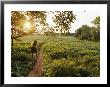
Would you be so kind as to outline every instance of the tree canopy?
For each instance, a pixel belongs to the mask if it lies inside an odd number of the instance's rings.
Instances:
[[[11,23],[12,29],[11,27],[12,37],[14,39],[19,39],[17,38],[27,34],[33,33],[33,32],[37,31],[37,26],[39,26],[39,23],[45,25],[46,17],[46,16],[44,11],[26,11],[28,12],[20,11],[12,11],[11,14]],[[29,25],[30,23],[30,27]],[[28,28],[30,29],[27,29]]]
[[[11,14],[11,33],[12,45],[13,43],[13,39],[16,40],[20,40],[19,37],[23,37],[22,36],[30,34],[35,32],[36,30],[37,32],[37,26],[38,26],[42,25],[40,24],[45,25],[46,19],[46,14],[45,13],[47,12],[43,11],[25,11],[27,12],[23,11],[12,11]]]
[[[100,16],[97,16],[92,22],[99,30],[100,28]]]
[[[55,22],[55,23],[59,28],[60,26],[60,32],[63,33],[64,33],[70,30],[71,26],[71,23],[75,23],[74,22],[76,19],[76,17],[73,13],[73,11],[56,11],[52,13],[56,14],[55,15],[53,18],[53,22]]]

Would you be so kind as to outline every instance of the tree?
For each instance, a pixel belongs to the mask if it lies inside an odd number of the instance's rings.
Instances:
[[[96,27],[92,27],[91,31],[92,35],[91,40],[98,41],[100,40],[100,34],[99,29],[95,28]]]
[[[76,37],[80,37],[81,33],[82,33],[82,29],[80,28],[76,30],[75,31],[76,34],[75,35]]]
[[[99,41],[100,39],[100,34],[99,30],[95,27],[90,27],[86,25],[83,25],[83,26],[76,30],[75,32],[76,34],[74,35],[78,38],[82,40],[86,40]]]
[[[20,11],[12,11],[11,14],[11,33],[12,45],[13,47],[13,40],[20,40],[19,37],[21,37],[25,35],[27,35],[31,33],[34,33],[36,31],[37,27],[38,24],[37,23],[39,20],[39,23],[45,25],[46,17],[45,12],[43,11],[26,11],[28,12]],[[28,28],[30,29],[27,29]]]
[[[61,33],[65,33],[69,31],[71,27],[71,23],[75,23],[74,22],[76,19],[76,17],[73,13],[73,11],[57,11],[53,12],[55,15],[53,18],[53,23],[54,21],[56,25],[59,26],[60,30]]]
[[[92,22],[96,27],[97,28],[93,28],[92,31],[93,35],[92,39],[96,41],[99,41],[100,39],[100,16],[97,16]]]
[[[80,39],[85,40],[83,39],[88,40],[99,41],[100,39],[100,16],[96,17],[92,22],[95,26],[96,27],[90,27],[86,25],[84,25],[75,31],[76,35],[74,35]]]
[[[96,27],[98,29],[100,29],[100,16],[97,16],[92,22]]]
[[[77,30],[79,31],[75,33],[78,33],[75,35],[79,36],[80,39],[85,40],[91,40],[92,35],[91,34],[91,27],[87,26],[88,25],[83,25],[82,27]]]

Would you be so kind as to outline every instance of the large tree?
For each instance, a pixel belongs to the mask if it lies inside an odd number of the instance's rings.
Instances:
[[[12,11],[11,14],[11,32],[12,46],[13,44],[13,40],[16,39],[14,40],[19,40],[19,37],[21,37],[25,35],[27,35],[31,33],[35,33],[33,32],[37,31],[37,26],[39,26],[39,24],[45,25],[46,17],[46,15],[44,11],[25,11],[27,12],[21,11]]]
[[[74,22],[76,19],[76,17],[73,13],[73,11],[54,11],[56,12],[52,12],[56,15],[53,17],[53,23],[54,21],[56,25],[59,26],[60,31],[61,33],[65,33],[69,31],[71,27],[71,23],[75,23]]]
[[[99,30],[95,27],[91,27],[87,25],[82,25],[82,27],[81,27],[75,31],[76,34],[76,38],[77,37],[82,40],[88,40],[99,41],[100,39],[100,34]]]
[[[91,32],[91,27],[90,27],[87,25],[82,25],[80,28],[75,31],[76,33],[76,37],[78,37],[80,39],[85,40],[83,39],[87,40],[91,40],[92,35]]]

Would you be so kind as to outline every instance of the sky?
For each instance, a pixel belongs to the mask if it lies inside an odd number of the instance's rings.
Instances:
[[[76,32],[74,31],[76,30],[81,27],[81,26],[87,24],[85,25],[94,26],[91,22],[92,21],[96,18],[94,17],[100,16],[100,12],[96,11],[91,11],[83,10],[81,11],[73,11],[73,14],[76,15],[76,19],[74,23],[70,25],[72,26],[71,27],[70,32],[72,33]],[[52,14],[48,14],[47,19],[47,24],[48,22],[50,26],[53,26],[55,24],[53,23],[51,18]]]
[[[87,25],[91,27],[94,26],[91,22],[92,21],[98,16],[100,16],[100,12],[98,11],[83,10],[77,11],[79,10],[77,10],[73,11],[73,14],[76,15],[76,21],[75,19],[74,23],[71,24],[71,27],[70,32],[72,33],[76,32],[74,31],[76,30],[82,26],[83,25]],[[27,13],[23,11],[24,12],[19,13],[22,14],[26,17],[26,21],[24,22],[23,23],[24,28],[23,28],[25,32],[26,32],[32,28],[33,24],[32,22],[31,24],[31,19],[30,21],[31,16],[27,16]],[[52,17],[54,17],[54,14],[50,11],[46,11],[47,13],[46,12],[47,17],[46,18],[46,22],[48,23],[50,28],[54,26],[56,26],[56,25],[53,21]],[[39,30],[38,31],[43,33],[42,30],[43,26],[41,25],[38,27],[39,26],[35,27]],[[39,21],[38,23],[39,19],[37,22],[36,19],[33,17],[35,20],[34,24],[37,25],[35,24],[39,24]],[[19,19],[14,13],[13,16],[14,17]],[[60,31],[56,31],[57,33]],[[20,24],[22,24],[21,21]],[[15,22],[17,22],[16,20]]]

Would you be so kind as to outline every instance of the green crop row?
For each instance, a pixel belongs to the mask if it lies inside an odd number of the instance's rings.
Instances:
[[[75,38],[72,36],[55,36],[57,37],[51,36],[27,36],[29,37],[25,36],[27,37],[22,38],[22,42],[16,43],[18,42],[14,43],[14,45],[12,51],[12,72],[12,76],[27,76],[30,70],[31,70],[35,63],[35,60],[31,58],[31,53],[29,47],[33,40],[37,39],[38,43],[45,42],[45,43],[42,48],[43,52],[43,63],[44,69],[43,67],[42,77],[91,77],[100,76],[100,47],[99,42],[89,41],[83,40],[79,40]]]

